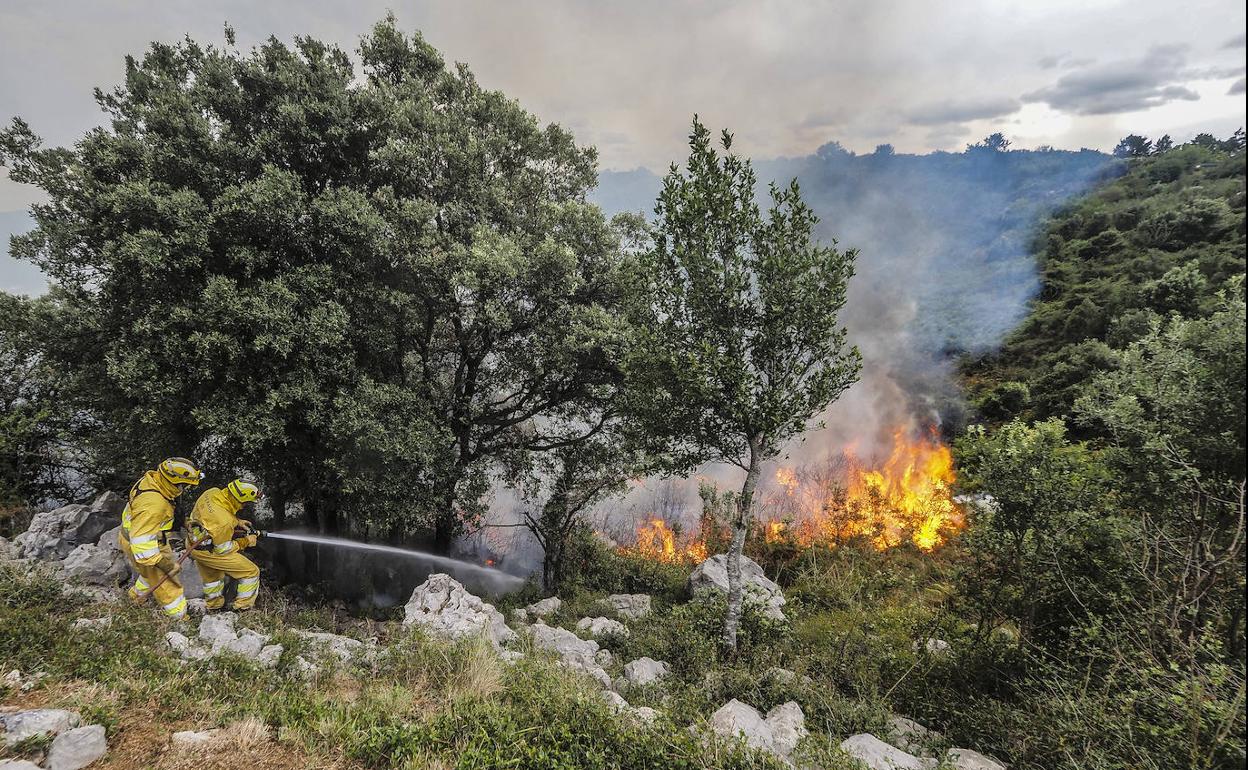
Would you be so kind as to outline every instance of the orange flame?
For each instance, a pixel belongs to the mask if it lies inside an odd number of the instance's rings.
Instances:
[[[650,516],[648,520],[638,527],[636,544],[630,549],[643,556],[664,563],[699,563],[707,558],[707,549],[705,543],[700,541],[691,541],[681,544],[672,528],[662,519],[656,516]]]
[[[899,429],[894,432],[892,450],[887,461],[875,468],[866,467],[850,450],[845,453],[847,470],[841,484],[836,488],[800,484],[795,469],[782,467],[776,472],[776,481],[784,492],[785,501],[796,503],[798,524],[794,535],[799,543],[809,546],[817,542],[832,544],[854,536],[866,536],[879,551],[894,547],[908,540],[924,551],[930,551],[946,542],[948,536],[964,527],[962,512],[953,501],[951,487],[956,478],[951,452],[935,434],[915,437],[907,430]],[[782,522],[771,521],[764,532],[766,543],[778,542],[787,528]]]
[[[965,526],[962,511],[953,501],[952,486],[956,479],[951,452],[935,432],[922,435],[903,428],[895,429],[889,458],[873,468],[857,457],[853,447],[844,450],[843,462],[829,470],[781,467],[775,473],[779,496],[763,502],[761,536],[767,545],[787,543],[808,547],[817,544],[832,546],[856,536],[866,537],[877,550],[887,550],[908,541],[923,551],[932,551]],[[703,537],[681,538],[664,519],[651,514],[637,529],[636,544],[619,548],[664,563],[701,563],[709,554]]]

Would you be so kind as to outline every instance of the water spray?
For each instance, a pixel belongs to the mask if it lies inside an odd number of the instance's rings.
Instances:
[[[508,590],[519,588],[525,581],[521,578],[501,571],[497,569],[462,560],[418,550],[361,542],[337,537],[296,533],[278,533],[265,531],[262,537],[335,547],[348,548],[427,561],[450,572],[468,573],[485,580],[494,582],[507,586]]]

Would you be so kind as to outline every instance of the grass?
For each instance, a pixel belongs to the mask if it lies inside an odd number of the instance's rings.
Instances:
[[[777,763],[732,741],[699,741],[682,726],[663,721],[657,729],[644,729],[616,716],[590,687],[540,655],[530,655],[514,666],[501,661],[485,641],[445,642],[401,629],[397,624],[355,620],[325,608],[298,606],[270,592],[257,611],[241,617],[239,624],[272,634],[287,647],[276,669],[267,671],[238,656],[222,655],[206,662],[184,663],[167,652],[162,636],[176,626],[149,610],[121,603],[97,605],[62,590],[50,573],[0,563],[0,668],[49,674],[32,692],[0,691],[6,706],[71,708],[82,713],[85,722],[105,725],[112,750],[103,767],[213,767],[214,758],[170,748],[169,736],[177,730],[221,728],[234,767],[435,768],[776,768]],[[322,671],[310,682],[298,677],[292,665],[303,645],[289,630],[297,626],[380,639],[376,658],[344,669]],[[71,630],[72,620],[108,613],[115,619],[107,629]]]

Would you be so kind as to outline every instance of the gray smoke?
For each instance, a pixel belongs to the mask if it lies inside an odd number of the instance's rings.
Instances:
[[[1038,229],[1047,215],[1117,167],[1109,156],[1093,151],[996,151],[979,147],[960,153],[898,155],[885,148],[869,155],[853,155],[832,142],[810,156],[756,163],[761,200],[766,200],[766,183],[798,178],[805,200],[820,215],[819,237],[860,252],[842,319],[865,361],[860,380],[815,421],[821,424],[787,447],[785,464],[817,464],[851,449],[864,460],[886,457],[896,428],[958,430],[966,412],[952,373],[957,356],[993,351],[1022,318],[1039,285],[1035,258]],[[688,480],[647,479],[625,497],[599,507],[599,528],[623,538],[651,511],[690,526],[700,509],[696,490],[702,478],[730,488],[740,484],[740,470],[712,464]],[[610,215],[628,210],[651,214],[661,177],[641,169],[628,172],[604,172],[593,198]],[[506,506],[494,506],[495,514],[507,519]]]

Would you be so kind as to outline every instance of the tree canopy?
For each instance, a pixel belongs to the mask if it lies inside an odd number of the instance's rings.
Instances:
[[[465,65],[449,66],[418,34],[406,36],[389,17],[361,39],[358,71],[345,51],[304,36],[289,46],[273,38],[249,52],[216,46],[155,44],[141,60],[127,59],[124,83],[95,97],[111,121],[68,148],[45,148],[21,119],[0,134],[0,158],[16,181],[41,186],[50,200],[34,207],[37,228],[14,239],[14,255],[36,263],[52,278],[56,318],[39,353],[63,372],[65,397],[101,429],[91,435],[99,476],[115,485],[166,454],[195,454],[215,471],[251,471],[269,489],[280,515],[289,500],[324,529],[351,527],[387,534],[423,528],[442,549],[478,508],[492,466],[510,453],[557,448],[591,434],[618,378],[617,352],[628,331],[619,311],[626,285],[616,234],[585,196],[596,180],[596,156],[557,125],[544,126],[503,93],[482,89]]]

